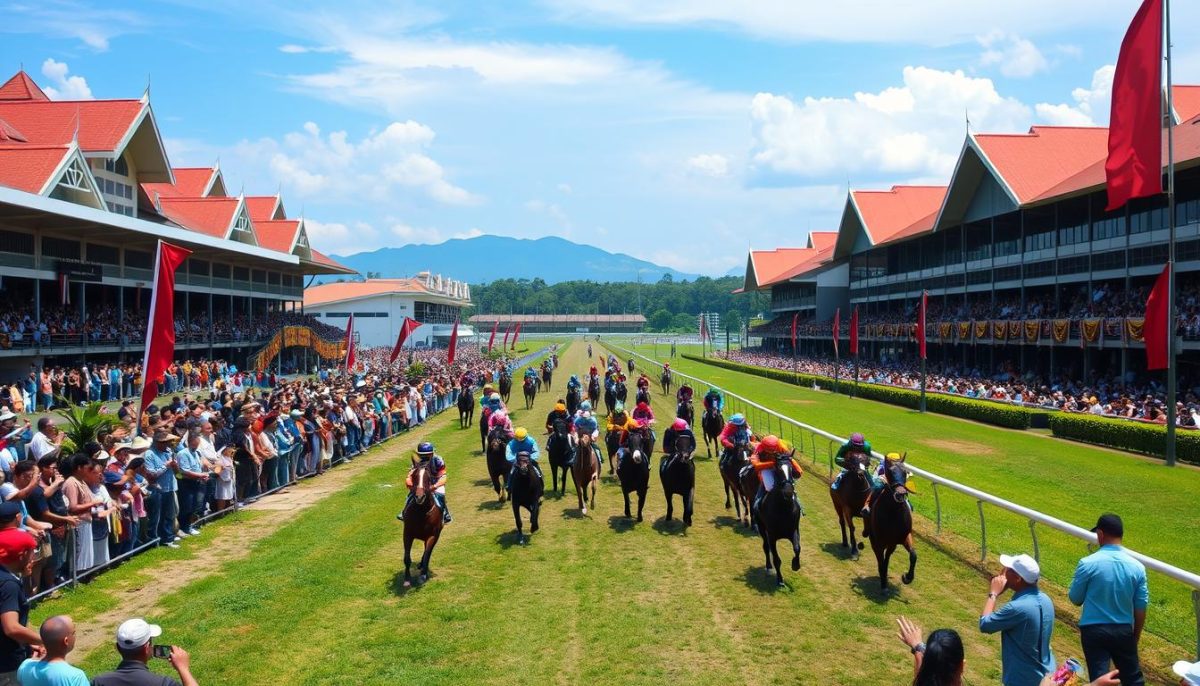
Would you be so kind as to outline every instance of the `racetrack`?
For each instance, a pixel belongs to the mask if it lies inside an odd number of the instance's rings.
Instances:
[[[880,594],[869,549],[857,563],[845,558],[825,485],[808,474],[798,490],[809,515],[802,520],[802,571],[784,573],[790,587],[778,591],[763,567],[759,538],[737,528],[726,510],[715,460],[698,459],[695,525],[660,522],[665,509],[657,473],[652,476],[644,524],[623,519],[619,487],[606,477],[589,517],[579,516],[574,495],[546,497],[540,530],[527,547],[516,546],[510,509],[494,502],[474,428],[460,432],[454,413],[445,413],[425,427],[371,453],[373,464],[345,477],[344,487],[292,514],[278,528],[250,543],[249,555],[235,556],[165,595],[148,609],[152,619],[164,625],[165,638],[192,651],[195,671],[203,684],[510,684],[516,679],[533,684],[905,684],[911,677],[909,654],[895,638],[894,617],[905,613],[927,629],[943,626],[958,628],[966,638],[968,681],[989,684],[999,680],[999,638],[980,636],[974,628],[987,591],[984,577],[958,559],[919,540],[916,582],[885,596]],[[450,466],[449,502],[455,517],[434,554],[432,582],[407,593],[400,586],[402,543],[395,515],[402,505],[404,472],[411,449],[428,431]],[[109,611],[137,586],[104,587],[104,581],[38,608],[38,617],[69,611],[82,624]],[[205,531],[205,540],[138,562],[138,584],[152,587],[166,566],[190,555],[203,559],[214,535],[237,538],[239,526],[254,527],[259,516]],[[576,341],[563,353],[552,394],[541,393],[533,411],[515,410],[516,423],[537,431],[570,374],[586,371],[585,346]],[[108,644],[92,643],[82,659],[90,673],[115,663]],[[1080,655],[1077,637],[1061,623],[1056,629],[1055,650],[1059,658]],[[660,430],[674,403],[654,394]],[[322,481],[318,479],[292,489],[298,501]]]

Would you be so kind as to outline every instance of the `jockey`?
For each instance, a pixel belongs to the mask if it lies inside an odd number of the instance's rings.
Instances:
[[[694,391],[689,384],[685,381],[677,390],[676,398],[678,403],[680,404],[691,401],[694,395]]]
[[[777,436],[768,435],[758,444],[750,458],[751,464],[759,478],[759,487],[752,505],[753,509],[757,511],[765,495],[775,487],[775,477],[774,470],[779,462],[790,462],[790,468],[794,474],[793,479],[799,478],[802,474],[802,469],[792,456],[787,446]]]
[[[870,507],[882,492],[886,486],[885,477],[885,466],[887,461],[899,462],[903,457],[898,453],[892,452],[886,455],[884,461],[881,461],[874,473],[869,475],[872,485],[872,490],[861,512],[865,521],[869,522]],[[907,500],[910,511],[914,511],[912,501]],[[913,492],[910,485],[909,491]]]
[[[867,457],[869,466],[872,453],[872,448],[870,443],[866,441],[862,433],[855,432],[851,435],[848,441],[841,446],[835,456],[835,463],[842,469],[831,484],[831,490],[836,490],[847,470],[844,466],[844,458],[851,453],[864,453]],[[872,487],[876,487],[876,480],[871,477]],[[868,477],[872,476],[868,473]]]
[[[590,400],[583,400],[580,404],[575,414],[575,418],[581,417],[584,412],[591,412],[593,408],[592,407]]]
[[[645,372],[641,372],[636,384],[638,390],[644,390],[649,388],[650,382],[649,378]]]
[[[572,419],[567,412],[566,406],[564,401],[560,399],[556,404],[553,410],[546,416],[546,432],[548,435],[553,433],[554,422],[559,421],[565,422],[569,427]]]
[[[518,427],[513,434],[513,438],[508,443],[506,447],[506,459],[512,466],[507,483],[510,489],[518,468],[516,464],[518,454],[523,452],[528,453],[532,465],[540,478],[541,472],[537,462],[539,455],[539,448],[537,443],[528,433],[524,427]]]
[[[718,464],[723,468],[732,456],[732,452],[736,445],[740,444],[749,445],[751,438],[752,432],[744,416],[740,413],[734,413],[726,424],[718,438],[724,450]]]
[[[707,414],[711,414],[714,410],[718,412],[723,410],[724,404],[724,400],[720,391],[715,387],[710,387],[703,399],[703,405]]]
[[[459,382],[459,387],[465,390],[473,387],[474,383],[473,375],[469,371],[465,371],[460,377]]]
[[[603,465],[604,461],[599,450],[598,442],[599,438],[599,425],[589,409],[585,410],[581,409],[573,424],[574,430],[572,437],[577,446],[578,437],[584,435],[590,435],[592,442],[592,449],[595,454],[597,460],[597,464]]]
[[[536,382],[538,375],[538,371],[532,366],[528,366],[524,373],[524,378],[526,379],[533,378]]]
[[[689,437],[695,446],[695,437],[686,420],[677,417],[672,424],[664,433],[662,448],[664,456],[668,455],[674,452],[677,438],[681,437]]]
[[[567,385],[568,392],[574,389],[576,392],[580,392],[582,387],[577,375],[572,374],[569,379]]]
[[[637,428],[636,424],[633,419],[626,414],[623,403],[618,402],[614,405],[613,412],[607,417],[607,431],[611,433],[615,431],[624,431]]]
[[[656,434],[651,427],[655,420],[653,411],[649,404],[643,401],[638,403],[632,413],[632,418],[636,421],[644,421],[649,431],[649,435],[652,445],[657,439]]]
[[[497,410],[490,415],[488,422],[489,432],[499,427],[506,438],[514,436],[514,429],[511,420],[504,410]]]
[[[501,397],[498,393],[494,391],[487,395],[486,394],[484,401],[493,413],[504,410],[504,405]]]
[[[430,442],[421,442],[418,447],[416,453],[419,460],[418,467],[425,467],[432,461],[435,483],[429,486],[437,503],[443,514],[443,523],[449,523],[453,521],[446,502],[445,493],[445,487],[447,480],[447,469],[443,458],[435,453],[434,445]],[[414,500],[412,472],[411,471],[406,479],[406,484],[409,490],[404,509]],[[397,519],[403,521],[403,510],[397,515]]]

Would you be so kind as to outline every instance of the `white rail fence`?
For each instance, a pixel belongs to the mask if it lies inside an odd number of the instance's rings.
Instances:
[[[937,533],[942,533],[942,509],[939,493],[940,487],[962,494],[976,501],[979,513],[981,552],[981,559],[986,560],[988,552],[986,519],[984,505],[990,505],[1028,520],[1035,559],[1040,559],[1037,528],[1039,524],[1066,534],[1092,545],[1097,543],[1096,535],[1089,530],[935,474],[906,462],[905,467],[908,472],[931,482],[935,503]],[[811,433],[811,453],[815,465],[818,439],[827,441],[829,477],[834,475],[834,445],[844,443],[846,439],[781,414],[707,380],[672,369],[672,376],[689,379],[697,383],[717,388],[728,398],[733,398],[763,415],[769,433],[772,421],[778,421],[781,436],[785,425]],[[1127,551],[1149,569],[1181,583],[1192,589],[1191,593],[1196,622],[1197,640],[1196,653],[1200,658],[1200,575],[1133,550]],[[633,356],[660,367],[660,362],[639,353],[605,341],[603,347],[621,351],[626,357]],[[873,451],[873,456],[882,460],[884,455]]]

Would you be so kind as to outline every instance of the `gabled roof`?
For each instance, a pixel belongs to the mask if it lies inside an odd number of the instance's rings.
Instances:
[[[428,287],[424,279],[417,277],[404,278],[372,279],[355,282],[329,283],[308,287],[304,293],[304,303],[307,307],[386,294],[416,294],[456,300],[464,305],[469,304],[469,300],[453,297],[446,293],[439,292]],[[314,257],[320,254],[313,250]]]
[[[244,205],[239,198],[198,198],[164,197],[159,196],[157,208],[160,214],[175,223],[185,228],[219,238],[226,238],[231,231],[237,212]]]
[[[214,184],[215,178],[220,175],[219,169],[215,167],[209,168],[173,168],[174,183],[166,182],[160,182],[142,183],[141,186],[149,201],[153,204],[156,195],[163,197],[186,197],[195,198],[208,197]]]
[[[1177,123],[1188,121],[1200,114],[1200,85],[1173,85],[1172,90],[1174,111]]]
[[[4,160],[0,167],[0,185],[6,186],[31,193],[41,194],[54,171],[58,169],[72,148],[68,145],[48,146],[41,146],[24,144],[0,143],[0,159]]]
[[[327,268],[337,273],[350,274],[357,274],[356,271],[337,262],[319,251],[315,249],[311,249],[312,258],[311,263],[317,265]]]
[[[0,100],[31,101],[49,101],[48,97],[24,70],[20,70],[0,87]]]
[[[852,190],[850,194],[863,226],[872,244],[876,246],[892,241],[912,236],[932,229],[935,218],[945,196],[947,186],[907,186],[899,185],[885,191]]]
[[[286,218],[281,198],[278,194],[273,196],[247,196],[245,200],[252,220],[257,222],[264,220],[282,220]]]
[[[779,248],[773,250],[751,251],[749,252],[744,284],[744,290],[755,290],[764,288],[778,281],[780,276],[793,267],[806,261],[815,251],[810,248]]]
[[[23,143],[28,142],[27,137],[15,128],[2,119],[0,119],[0,143],[15,142]]]
[[[973,136],[974,142],[989,166],[1013,195],[1016,204],[1025,204],[1042,195],[1052,188],[1107,156],[1108,129],[1101,127],[1058,127],[1034,126],[1026,134],[980,134]]]
[[[289,253],[293,251],[300,227],[300,220],[280,220],[256,219],[251,211],[251,218],[260,245],[267,248],[281,252]]]
[[[832,242],[823,249],[813,249],[812,253],[802,262],[789,269],[779,276],[773,283],[780,283],[808,275],[818,270],[829,263],[833,255],[833,244]]]
[[[822,250],[833,247],[837,239],[838,232],[834,231],[824,232],[814,231],[809,234],[807,247]]]
[[[65,144],[71,142],[78,128],[79,147],[86,152],[114,152],[139,120],[146,104],[139,100],[53,101],[27,100],[23,101],[0,101],[0,116],[25,135],[31,142],[41,144]]]

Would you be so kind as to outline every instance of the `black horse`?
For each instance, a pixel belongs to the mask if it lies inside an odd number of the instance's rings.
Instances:
[[[576,388],[570,388],[567,393],[565,403],[566,401],[567,411],[569,415],[574,416],[577,411],[580,404],[580,391]]]
[[[683,521],[686,526],[691,526],[692,522],[695,484],[695,465],[692,458],[696,447],[694,439],[685,435],[677,438],[675,448],[671,453],[663,455],[660,470],[660,476],[667,504],[666,520],[670,521],[673,516],[673,495],[680,495],[683,505]]]
[[[517,454],[516,465],[516,471],[511,484],[511,503],[516,526],[516,531],[519,543],[523,545],[527,543],[527,538],[524,534],[520,509],[525,508],[530,514],[530,534],[536,533],[539,528],[539,512],[544,489],[544,482],[542,477],[534,466],[528,453],[523,452]]]
[[[635,367],[635,360],[631,356],[628,360],[627,365],[628,371],[631,376],[634,371]]]
[[[542,384],[547,391],[551,388],[552,376],[552,368],[548,361],[542,365]]]
[[[617,401],[615,392],[615,388],[610,388],[606,387],[604,394],[604,401],[606,409],[606,414],[609,415],[613,414],[614,408]]]
[[[510,373],[506,370],[501,373],[498,383],[499,389],[499,393],[506,406],[508,404],[512,389],[512,378]]]
[[[911,584],[914,579],[917,559],[913,544],[912,531],[912,516],[907,500],[910,490],[907,484],[907,473],[903,466],[905,457],[898,461],[886,460],[884,469],[885,485],[883,492],[875,498],[869,514],[870,532],[864,531],[864,537],[869,537],[876,558],[882,590],[888,588],[888,567],[891,557],[897,546],[903,546],[909,553],[909,569],[901,578],[903,584]]]
[[[663,395],[668,395],[672,386],[672,378],[670,370],[664,370],[660,377],[660,382]]]
[[[509,472],[509,465],[506,458],[506,436],[503,428],[498,426],[488,432],[486,450],[486,462],[491,482],[500,502],[504,502],[507,492],[505,488]]]
[[[640,432],[629,432],[624,449],[624,457],[620,462],[617,472],[624,498],[625,506],[625,518],[631,517],[630,500],[630,492],[636,492],[638,497],[637,516],[637,521],[643,521],[643,510],[648,489],[650,470],[650,455],[645,446],[648,442]]]
[[[712,411],[706,411],[702,417],[702,431],[704,438],[707,453],[711,459],[713,447],[720,452],[721,446],[719,438],[725,426],[725,421],[721,411],[714,408]]]
[[[635,402],[639,404],[643,402],[648,405],[651,403],[650,394],[648,387],[638,387],[635,397]]]
[[[794,479],[800,475],[793,473],[792,459],[778,459],[774,468],[775,487],[765,495],[759,506],[757,517],[767,569],[775,571],[777,584],[782,587],[784,582],[781,570],[781,561],[776,545],[779,540],[787,540],[792,544],[793,554],[791,565],[793,571],[799,571],[800,540],[799,525],[801,510],[795,496]]]
[[[475,399],[472,391],[468,386],[461,390],[457,401],[457,405],[460,417],[460,429],[465,429],[470,427],[473,423],[473,419],[475,408]]]
[[[627,399],[627,388],[625,382],[619,379],[614,383],[614,392],[617,402],[625,403]]]
[[[718,466],[724,483],[726,499],[725,508],[729,509],[731,505],[731,493],[733,506],[739,522],[747,526],[751,525],[750,499],[754,497],[755,491],[744,492],[744,485],[741,476],[742,470],[749,465],[749,447],[743,443],[735,445],[728,458],[719,461]],[[753,488],[757,489],[757,483],[752,483]]]
[[[600,382],[598,377],[590,377],[587,389],[587,395],[594,411],[598,409],[598,404],[600,396]]]
[[[569,425],[567,421],[557,418],[552,425],[553,429],[547,440],[546,449],[552,474],[552,491],[559,491],[560,495],[565,493],[565,485],[573,456],[571,444],[569,438]],[[561,490],[559,484],[559,475],[560,469],[562,475]]]
[[[523,381],[523,393],[525,401],[525,405],[527,410],[531,409],[535,401],[538,390],[538,380],[532,376],[526,376]]]
[[[676,417],[684,419],[688,422],[689,427],[694,426],[694,411],[693,402],[689,400],[678,402],[676,410]]]
[[[491,413],[491,409],[484,403],[480,413],[479,431],[481,442],[481,453],[485,453],[487,448],[487,436],[489,428],[488,426]]]

